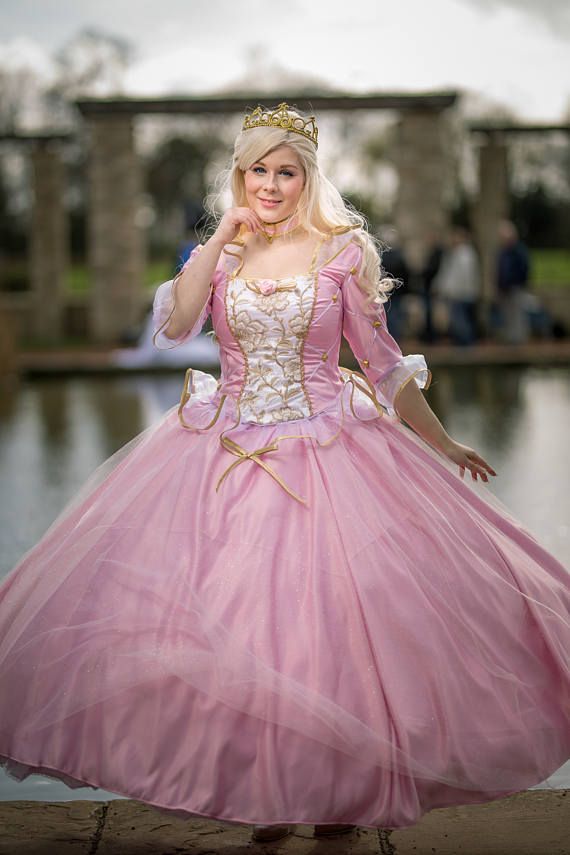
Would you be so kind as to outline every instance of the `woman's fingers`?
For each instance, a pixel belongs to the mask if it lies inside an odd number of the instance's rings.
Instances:
[[[465,467],[469,468],[471,472],[473,480],[477,480],[478,474],[485,482],[489,481],[487,473],[488,472],[494,475],[497,474],[485,460],[475,453],[466,456],[466,464],[460,464],[461,476],[463,479],[465,471]]]
[[[493,468],[479,455],[474,453],[470,456],[473,463],[481,469],[482,472],[488,472],[493,475],[497,474]]]
[[[254,211],[249,208],[241,208],[240,210],[246,221],[252,231],[257,231],[260,223]]]
[[[259,225],[255,217],[252,213],[248,213],[247,218],[247,223],[249,226],[251,232],[257,233],[259,229]]]
[[[469,468],[471,472],[473,480],[477,480],[478,473],[484,481],[488,481],[488,478],[485,472],[471,465],[466,468]],[[465,472],[465,466],[460,464],[460,474],[461,478],[464,478]]]
[[[478,464],[482,467],[488,472],[493,475],[497,474],[490,464],[477,454],[476,460]]]
[[[248,208],[240,207],[229,210],[227,213],[230,217],[232,223],[235,228],[239,228],[239,226],[244,225],[252,232],[257,232],[259,227],[258,223],[253,212]]]

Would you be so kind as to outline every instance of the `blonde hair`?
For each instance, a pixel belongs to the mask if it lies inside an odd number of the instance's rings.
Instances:
[[[298,221],[308,232],[323,235],[333,234],[345,227],[354,228],[353,239],[362,247],[363,255],[359,279],[360,286],[370,299],[386,302],[392,290],[400,283],[386,274],[381,267],[382,244],[368,232],[366,218],[344,200],[335,186],[320,170],[315,144],[303,135],[277,127],[261,127],[240,131],[236,137],[231,166],[221,174],[217,183],[221,184],[220,191],[207,197],[206,206],[215,223],[220,219],[215,207],[217,200],[230,191],[234,207],[247,207],[244,172],[263,157],[284,144],[290,146],[297,155],[305,174],[305,183],[297,209]],[[295,119],[301,115],[291,108],[287,113]],[[246,228],[242,227],[235,241],[239,243]]]

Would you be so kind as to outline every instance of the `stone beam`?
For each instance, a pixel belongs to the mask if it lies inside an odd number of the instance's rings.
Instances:
[[[75,101],[76,106],[84,116],[107,115],[174,114],[226,114],[246,111],[259,103],[274,106],[283,101],[297,106],[304,111],[349,110],[367,109],[428,110],[439,111],[453,105],[459,96],[455,91],[419,93],[368,93],[356,95],[341,93],[314,94],[306,92],[252,93],[247,95],[220,97],[193,97],[127,98],[82,98]]]

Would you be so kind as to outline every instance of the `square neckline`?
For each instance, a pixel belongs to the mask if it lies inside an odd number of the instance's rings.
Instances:
[[[225,249],[224,250],[228,255],[238,259],[239,263],[234,271],[228,270],[227,275],[229,279],[245,282],[256,282],[265,281],[278,284],[278,283],[288,281],[297,281],[302,278],[308,278],[317,275],[354,241],[351,239],[323,262],[319,264],[319,257],[323,248],[334,236],[334,234],[321,234],[320,238],[314,248],[312,259],[308,270],[301,273],[279,277],[244,276],[240,274],[244,261],[243,256]],[[352,231],[352,228],[346,228],[346,232]],[[339,232],[339,236],[345,232]]]
[[[327,240],[327,236],[321,235],[314,246],[309,268],[309,270],[297,274],[278,277],[244,276],[240,275],[243,264],[243,260],[236,273],[232,275],[233,280],[237,279],[246,282],[256,282],[265,281],[273,283],[295,280],[302,278],[312,277],[316,272],[318,255],[323,245]]]
[[[276,283],[285,281],[296,280],[300,278],[306,278],[312,276],[314,272],[306,272],[280,277],[255,277],[238,275],[232,278],[247,282],[263,282],[261,281]]]

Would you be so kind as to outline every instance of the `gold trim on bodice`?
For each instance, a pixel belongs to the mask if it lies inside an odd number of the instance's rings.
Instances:
[[[321,264],[316,264],[327,238],[323,236],[315,248],[309,271],[305,274],[275,279],[238,278],[244,261],[241,254],[224,249],[224,253],[239,260],[232,273],[227,271],[223,299],[226,324],[242,354],[244,365],[244,378],[237,400],[232,397],[236,407],[236,421],[220,433],[219,440],[222,447],[237,458],[224,471],[217,481],[216,492],[233,469],[248,460],[256,464],[278,483],[285,492],[298,502],[307,505],[307,500],[291,489],[280,476],[261,456],[279,450],[279,443],[286,439],[311,439],[319,446],[327,446],[336,440],[343,429],[346,415],[344,401],[347,383],[351,385],[349,403],[353,417],[366,423],[384,415],[385,410],[378,400],[375,388],[367,376],[357,371],[339,366],[344,385],[340,393],[340,424],[335,434],[322,442],[313,434],[293,434],[279,436],[270,443],[248,451],[227,435],[243,422],[265,426],[300,421],[315,416],[330,414],[331,405],[316,414],[305,383],[304,351],[306,339],[312,325],[318,292],[320,270],[328,265],[350,244],[350,240]],[[193,392],[192,368],[188,368],[177,413],[182,427],[189,430],[210,430],[218,420],[227,397],[225,393],[221,395],[213,418],[202,428],[185,421],[183,411]],[[377,415],[361,419],[354,408],[354,397],[357,391],[367,397],[374,405]],[[332,231],[337,236],[353,230],[357,226],[344,226]],[[288,301],[286,292],[297,291],[298,299]],[[244,242],[239,236],[231,244],[243,248]]]
[[[341,414],[339,430],[323,443],[311,434],[295,434],[278,436],[272,443],[249,451],[230,438],[224,435],[241,424],[240,400],[236,401],[237,415],[235,422],[221,433],[219,439],[223,448],[235,455],[238,459],[230,464],[218,479],[215,490],[218,492],[220,485],[233,469],[247,460],[251,460],[263,469],[293,498],[303,504],[307,505],[307,500],[288,487],[279,474],[264,461],[260,460],[260,455],[279,450],[279,443],[286,439],[312,439],[321,447],[329,445],[338,438],[343,428],[345,419],[344,388],[340,393]],[[377,400],[374,388],[366,376],[354,370],[339,366],[341,372],[349,375],[345,383],[351,383],[350,405],[353,416],[361,421],[370,421],[370,419],[360,419],[354,408],[353,401],[356,389],[362,392],[374,403],[379,417],[384,414],[384,409]],[[178,409],[178,416],[181,424],[185,429],[201,431],[210,429],[218,419],[227,395],[222,394],[213,419],[204,427],[190,425],[184,419],[182,413],[183,408],[191,397],[192,387],[192,367],[186,373],[184,386]]]
[[[304,342],[312,322],[317,288],[316,275],[312,273],[285,280],[248,280],[228,275],[224,298],[228,327],[244,358],[245,373],[239,398],[241,412],[245,420],[265,424],[304,418],[311,415],[313,409],[304,383],[303,372],[303,358]]]

